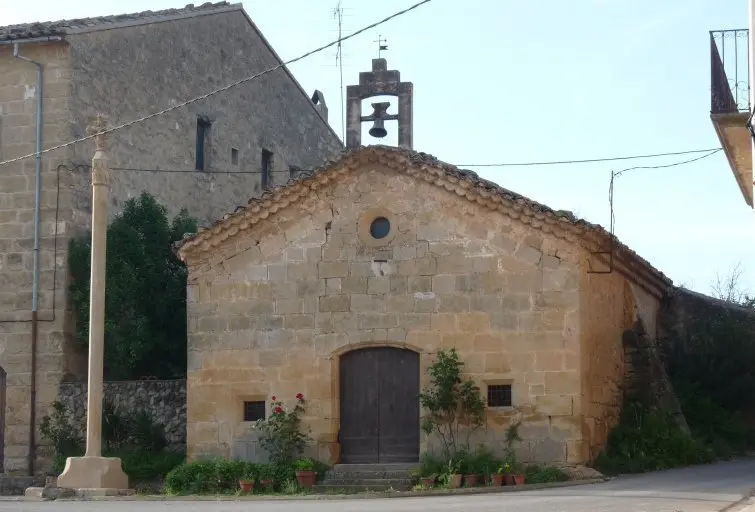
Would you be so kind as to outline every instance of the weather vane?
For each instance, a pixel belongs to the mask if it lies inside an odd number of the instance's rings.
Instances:
[[[378,57],[381,58],[381,53],[382,51],[386,51],[388,50],[388,46],[383,43],[387,43],[387,39],[383,39],[381,33],[378,38],[378,40],[372,41],[378,43],[379,50],[378,53]]]

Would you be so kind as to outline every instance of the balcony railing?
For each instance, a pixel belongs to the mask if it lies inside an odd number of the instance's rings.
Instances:
[[[746,28],[736,30],[719,30],[710,32],[711,54],[711,114],[750,112],[749,56],[749,32]]]

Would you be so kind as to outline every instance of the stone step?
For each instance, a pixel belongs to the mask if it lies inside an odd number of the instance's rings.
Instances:
[[[386,487],[407,486],[411,486],[411,480],[407,478],[371,478],[367,479],[347,478],[327,478],[322,481],[322,485],[336,486],[343,485],[366,486],[382,486]]]
[[[337,472],[352,471],[405,471],[407,472],[419,465],[419,461],[415,463],[397,463],[375,464],[336,464],[332,470]]]
[[[369,479],[407,479],[409,476],[409,472],[404,470],[396,471],[387,470],[389,471],[368,471],[360,470],[356,471],[330,470],[325,475],[325,479],[356,479],[360,480]]]

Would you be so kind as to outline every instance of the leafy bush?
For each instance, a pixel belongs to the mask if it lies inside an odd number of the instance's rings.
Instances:
[[[257,482],[266,479],[274,480],[275,488],[285,493],[289,493],[296,489],[296,479],[294,465],[265,464],[221,459],[214,460],[202,460],[184,464],[176,467],[168,473],[165,482],[165,490],[168,494],[179,495],[207,495],[235,493],[239,488],[238,482],[242,479],[251,479]],[[325,472],[322,468],[327,466],[318,461],[312,461],[311,467],[320,474]],[[254,492],[264,492],[258,485]]]
[[[707,463],[713,461],[713,453],[701,442],[691,438],[681,432],[673,418],[667,411],[650,409],[637,402],[628,401],[622,411],[620,421],[610,434],[604,452],[600,454],[595,464],[598,469],[606,474],[635,473],[658,470],[693,464]]]
[[[315,465],[314,461],[310,458],[298,459],[294,464],[295,471],[315,471]]]
[[[184,460],[184,454],[163,450],[167,444],[162,426],[154,422],[149,414],[144,411],[138,411],[131,417],[121,413],[110,403],[106,400],[103,404],[103,416],[102,420],[104,455],[121,458],[124,470],[133,482],[161,479],[172,469]],[[78,434],[72,425],[65,405],[58,400],[52,404],[53,411],[51,416],[47,415],[42,418],[40,428],[43,439],[52,445],[54,452],[53,462],[50,471],[55,474],[62,472],[68,457],[81,456],[84,452],[84,441]]]
[[[260,441],[273,463],[281,467],[291,466],[294,461],[303,451],[309,439],[308,435],[301,431],[301,417],[304,412],[305,401],[303,394],[299,393],[296,396],[296,404],[292,411],[287,411],[282,401],[277,400],[275,396],[272,397],[271,409],[272,413],[270,417],[258,420],[257,427],[261,435]]]
[[[484,405],[479,387],[470,379],[463,379],[463,364],[454,348],[449,351],[438,350],[436,361],[428,369],[431,379],[430,385],[420,394],[420,403],[428,413],[423,421],[422,428],[427,435],[437,433],[443,443],[445,456],[450,459],[462,450],[469,451],[469,436],[484,424]],[[465,438],[461,437],[462,427],[466,432]]]
[[[107,233],[105,331],[104,375],[107,380],[131,380],[143,377],[172,378],[186,375],[186,346],[187,334],[186,311],[186,267],[172,251],[172,243],[181,239],[184,233],[196,231],[196,222],[183,210],[169,222],[166,208],[145,192],[138,198],[130,199],[108,227]],[[88,345],[91,235],[71,240],[69,247],[69,269],[71,277],[71,303],[76,316],[76,340],[83,346]]]
[[[552,467],[548,467],[542,468],[536,465],[527,466],[525,473],[526,477],[526,483],[531,484],[541,483],[560,482],[569,480],[569,476],[565,472],[558,468]]]

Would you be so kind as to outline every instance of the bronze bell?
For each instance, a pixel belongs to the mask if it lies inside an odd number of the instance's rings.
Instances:
[[[387,135],[387,131],[384,126],[384,122],[383,118],[386,113],[389,106],[390,106],[390,102],[380,102],[371,104],[374,110],[372,116],[374,120],[373,125],[368,132],[370,136],[377,138],[382,138]]]
[[[381,119],[376,119],[373,124],[369,131],[369,135],[376,138],[382,138],[387,135],[387,131],[384,126],[384,121]]]

